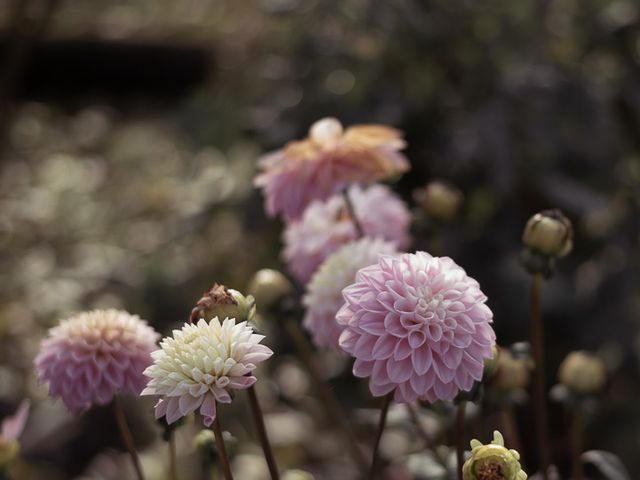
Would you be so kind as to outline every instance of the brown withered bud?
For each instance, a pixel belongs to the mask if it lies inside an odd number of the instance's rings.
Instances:
[[[235,318],[238,322],[245,321],[251,321],[255,312],[255,299],[250,295],[246,297],[236,290],[230,289],[218,283],[214,283],[213,287],[204,293],[202,297],[198,301],[192,311],[189,319],[192,323],[202,318],[208,321],[216,317],[222,320],[226,318]]]

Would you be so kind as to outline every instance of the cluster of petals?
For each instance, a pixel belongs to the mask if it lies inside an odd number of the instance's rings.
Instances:
[[[307,308],[303,323],[306,330],[311,334],[314,344],[319,348],[329,348],[343,353],[338,342],[343,326],[336,322],[335,317],[343,303],[342,290],[355,281],[356,273],[362,268],[377,262],[380,254],[390,255],[396,254],[396,248],[392,243],[379,239],[365,237],[359,240],[343,246],[327,258],[312,278],[306,289],[306,293],[303,299],[303,303]]]
[[[309,205],[301,219],[287,224],[283,235],[284,247],[282,255],[284,260],[293,276],[303,284],[307,283],[323,261],[342,246],[359,238],[342,195],[335,195],[324,201],[316,201]],[[358,220],[366,236],[381,238],[391,242],[400,250],[407,248],[410,241],[409,231],[411,216],[406,205],[388,186],[378,184],[367,187],[353,186],[347,190]]]
[[[138,395],[147,383],[142,371],[152,362],[151,352],[155,350],[159,335],[143,320],[124,311],[110,309],[83,312],[63,321],[57,326],[51,329],[47,338],[42,341],[41,350],[35,361],[38,379],[42,383],[48,383],[50,397],[61,399],[72,413],[77,414],[88,408],[93,404],[104,405],[110,403],[116,393]]]
[[[434,257],[424,252],[394,256],[381,256],[376,264],[363,268],[357,273],[355,283],[342,290],[345,302],[335,318],[344,328],[339,340],[340,347],[355,358],[353,373],[358,377],[369,378],[369,386],[373,396],[383,396],[393,391],[396,402],[409,402],[419,399],[431,402],[453,399],[460,390],[467,391],[482,377],[484,360],[492,357],[492,347],[495,343],[495,334],[491,326],[493,312],[485,305],[486,297],[481,291],[478,282],[468,276],[464,270],[448,257]]]
[[[221,323],[217,316],[210,321],[201,319],[195,324],[186,323],[181,330],[174,330],[172,337],[164,338],[160,344],[160,349],[152,353],[154,363],[145,370],[144,374],[151,379],[141,395],[157,395],[162,397],[156,405],[155,410],[156,418],[165,417],[168,425],[198,409],[204,418],[204,425],[210,426],[216,416],[216,402],[231,403],[230,389],[249,389],[256,381],[256,377],[251,374],[257,364],[269,358],[273,353],[268,347],[260,344],[264,336],[255,334],[247,322],[236,323],[235,319],[227,318]]]
[[[405,156],[399,152],[406,146],[400,131],[383,125],[354,125],[345,130],[339,121],[334,118],[324,118],[314,123],[309,130],[309,136],[303,140],[290,142],[283,149],[272,152],[260,158],[257,164],[262,171],[255,179],[255,185],[262,189],[265,197],[267,213],[271,216],[282,214],[285,219],[289,221],[300,217],[307,205],[314,200],[323,200],[343,190],[350,184],[366,184],[392,177],[409,169],[409,164]]]

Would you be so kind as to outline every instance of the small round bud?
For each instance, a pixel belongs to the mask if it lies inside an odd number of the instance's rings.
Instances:
[[[492,380],[492,385],[499,389],[508,391],[527,387],[530,381],[530,366],[529,361],[523,358],[514,357],[508,349],[500,349],[497,361],[497,367],[496,372]]]
[[[208,321],[216,317],[222,320],[226,318],[232,318],[236,319],[238,323],[242,321],[251,321],[255,313],[255,299],[250,295],[246,297],[239,292],[235,290],[227,288],[223,285],[215,283],[211,289],[205,292],[192,311],[190,318],[191,322],[203,318]]]
[[[605,367],[603,361],[599,358],[589,353],[581,351],[577,351],[569,354],[560,365],[558,375],[560,383],[564,385],[576,393],[581,394],[590,394],[598,391],[604,386],[606,379]]]
[[[530,218],[525,227],[522,238],[523,244],[528,248],[542,255],[555,258],[560,258],[569,254],[572,249],[573,243],[573,230],[571,222],[559,209],[541,211]]]
[[[500,432],[494,430],[494,439],[490,444],[484,445],[475,439],[471,441],[471,457],[463,464],[463,480],[527,480],[527,474],[523,471],[519,461],[520,455],[516,450],[508,449],[504,446],[504,440]]]
[[[332,117],[328,117],[319,120],[312,124],[309,130],[309,137],[318,147],[331,147],[335,145],[342,136],[343,132],[343,127],[339,120]]]
[[[294,292],[293,284],[279,271],[271,269],[262,269],[255,273],[250,282],[248,290],[255,298],[261,310],[274,310],[280,307],[284,301],[292,296]]]
[[[429,216],[435,219],[445,221],[450,221],[457,216],[464,200],[464,196],[460,190],[450,183],[441,181],[432,181],[423,189],[415,191],[414,199]]]
[[[292,469],[284,472],[282,476],[282,480],[314,480],[314,476],[308,472],[296,469]]]

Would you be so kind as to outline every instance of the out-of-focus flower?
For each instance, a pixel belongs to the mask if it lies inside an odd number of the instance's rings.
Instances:
[[[606,371],[603,361],[595,355],[582,351],[576,351],[569,354],[560,365],[558,375],[560,383],[564,385],[574,392],[581,394],[588,394],[596,392],[604,386],[606,379]]]
[[[355,125],[344,130],[342,124],[334,118],[325,118],[318,121],[311,126],[308,137],[300,141],[290,142],[282,149],[263,156],[259,161],[259,166],[262,171],[255,179],[255,185],[263,190],[266,202],[266,211],[271,216],[281,213],[285,219],[290,220],[300,217],[307,205],[314,200],[323,200],[345,188],[352,183],[362,184],[369,183],[392,177],[409,169],[409,162],[399,151],[406,146],[400,131],[383,125]]]
[[[29,415],[30,405],[30,400],[24,400],[20,405],[18,409],[14,415],[5,418],[0,425],[0,474],[9,468],[19,453],[19,446],[18,439],[22,433]]]
[[[34,359],[39,381],[49,385],[49,395],[53,398],[60,397],[70,411],[76,415],[94,404],[107,405],[117,393],[139,395],[146,383],[143,371],[152,361],[151,352],[156,349],[156,342],[159,336],[145,321],[124,311],[110,309],[84,312],[65,320],[49,331],[49,336],[41,343],[41,353]]]
[[[523,244],[535,252],[547,256],[557,258],[563,257],[569,254],[573,245],[573,230],[571,222],[559,209],[541,211],[530,218],[525,227],[522,238]]]
[[[229,289],[225,286],[214,282],[213,287],[204,293],[200,300],[199,299],[191,313],[190,322],[202,318],[208,321],[214,318],[232,318],[242,321],[251,321],[255,313],[255,299],[251,295],[245,296],[237,290]]]
[[[283,257],[293,275],[302,283],[307,283],[322,262],[332,253],[345,244],[358,238],[358,234],[350,216],[343,197],[338,194],[323,202],[314,202],[309,206],[300,220],[287,225],[283,235],[284,244]],[[409,243],[410,213],[404,202],[393,193],[390,188],[382,185],[374,185],[364,189],[354,186],[349,189],[349,193],[357,219],[367,236],[378,237],[390,241],[400,250],[405,249]]]
[[[418,202],[421,208],[431,217],[439,220],[448,221],[452,220],[457,215],[464,200],[464,196],[458,188],[448,182],[438,181],[432,181],[423,189],[417,190],[414,195],[414,199]]]
[[[293,286],[289,280],[279,271],[271,269],[262,269],[254,274],[249,284],[248,291],[254,296],[257,305],[261,310],[273,310],[281,306],[282,302],[291,296],[294,291]]]
[[[516,450],[508,449],[504,446],[504,440],[502,435],[498,431],[494,431],[494,439],[490,444],[484,445],[475,439],[470,442],[471,448],[471,457],[463,464],[463,480],[525,480],[528,478],[527,474],[523,471],[519,461],[520,455]]]
[[[343,303],[342,290],[355,281],[356,274],[359,269],[376,263],[380,254],[395,254],[396,250],[393,244],[382,240],[365,237],[358,241],[345,245],[328,257],[313,276],[307,287],[303,302],[307,309],[302,325],[311,333],[314,344],[320,348],[331,348],[342,352],[337,342],[344,327],[337,323],[335,317]]]
[[[282,480],[314,480],[314,476],[308,472],[296,469],[292,469],[284,471],[282,476]]]
[[[269,358],[273,353],[269,348],[259,343],[264,337],[253,332],[246,322],[236,323],[235,319],[226,319],[221,323],[217,317],[208,322],[201,318],[197,324],[185,323],[182,329],[173,331],[173,337],[165,337],[160,344],[161,349],[151,353],[155,363],[146,369],[143,374],[151,379],[141,395],[157,395],[162,396],[155,408],[156,419],[165,416],[168,424],[199,409],[204,418],[204,424],[210,427],[216,415],[216,402],[231,403],[229,390],[250,388],[256,381],[256,377],[251,374],[257,364]]]
[[[358,377],[370,377],[369,386],[373,396],[383,396],[395,390],[395,401],[409,402],[419,398],[430,402],[453,399],[460,390],[469,391],[482,377],[484,360],[491,357],[496,335],[491,326],[493,314],[485,304],[486,299],[477,281],[469,277],[464,270],[448,257],[434,257],[424,252],[393,257],[381,255],[377,264],[361,269],[356,276],[356,282],[343,290],[345,303],[335,318],[344,329],[339,340],[340,347],[356,358],[352,372]]]
[[[528,360],[514,357],[508,349],[501,348],[497,358],[497,369],[492,379],[492,385],[502,390],[511,390],[528,387],[530,379],[530,365]]]

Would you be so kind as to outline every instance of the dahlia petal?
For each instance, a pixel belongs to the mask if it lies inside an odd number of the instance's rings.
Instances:
[[[229,386],[230,388],[239,389],[246,389],[250,387],[256,383],[257,379],[255,376],[242,376],[240,377],[234,377],[230,379]]]
[[[179,397],[171,397],[166,400],[167,405],[166,410],[166,420],[169,425],[173,423],[179,419],[182,415],[180,411],[179,404]]]
[[[412,364],[415,371],[419,375],[423,375],[431,368],[432,364],[432,356],[431,349],[427,345],[423,345],[422,347],[412,350],[411,357]]]
[[[383,360],[389,358],[393,354],[396,343],[395,338],[390,335],[382,335],[376,340],[372,351],[372,355],[374,359],[379,360]]]
[[[406,358],[412,354],[412,347],[410,346],[408,338],[402,338],[397,341],[394,351],[394,359],[398,361],[398,360],[402,360]]]
[[[355,377],[361,378],[365,378],[370,376],[372,372],[374,363],[373,361],[365,361],[358,358],[355,361],[353,367],[353,373]]]
[[[204,422],[205,426],[210,427],[214,420],[216,416],[216,404],[215,397],[211,394],[207,394],[204,399],[200,409],[200,412],[204,418]]]
[[[392,358],[387,360],[387,365],[386,367],[389,378],[393,381],[397,383],[406,382],[411,376],[413,370],[412,361],[408,358],[403,360],[397,361]]]
[[[180,397],[178,402],[179,410],[182,416],[186,416],[194,411],[199,408],[203,401],[203,397],[201,396],[196,397],[189,395],[184,395]]]
[[[371,392],[373,396],[378,397],[384,396],[388,394],[396,388],[396,385],[392,383],[386,384],[377,384],[370,382],[369,386]]]

